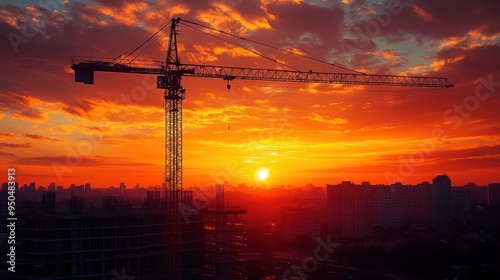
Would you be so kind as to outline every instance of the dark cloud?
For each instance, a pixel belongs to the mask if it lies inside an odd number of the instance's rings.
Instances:
[[[9,148],[22,148],[29,149],[35,147],[30,143],[19,144],[15,143],[0,143],[0,148],[6,147]]]
[[[4,55],[3,62],[0,66],[2,90],[6,92],[26,92],[30,95],[49,101],[59,101],[78,102],[84,96],[90,98],[97,97],[108,100],[113,100],[120,97],[115,92],[130,93],[134,87],[143,85],[141,75],[130,75],[126,77],[122,75],[107,75],[103,73],[96,74],[96,84],[105,85],[99,88],[74,83],[73,71],[69,69],[72,55],[90,55],[98,57],[115,57],[142,42],[150,36],[151,32],[136,26],[128,26],[111,21],[104,28],[98,24],[102,16],[96,10],[81,4],[75,3],[70,9],[70,17],[60,20],[52,16],[48,18],[43,29],[29,37],[25,37],[22,31],[0,20],[0,34],[15,34],[24,40],[17,47],[19,52],[15,52],[9,40],[0,40],[0,50]],[[148,51],[156,54],[150,57],[160,58],[164,57],[158,42]],[[145,99],[142,104],[150,104],[151,100]]]
[[[472,159],[492,157],[500,157],[500,144],[495,146],[483,146],[471,148],[467,148],[459,150],[453,150],[439,149],[439,146],[436,147],[436,150],[429,154],[424,156],[426,160],[431,160],[431,162],[435,160],[442,161],[455,161],[468,159]],[[399,163],[401,158],[408,158],[408,154],[403,155],[387,155],[379,157],[378,160],[388,163]],[[420,153],[417,146],[415,152]],[[500,165],[500,161],[498,164]]]
[[[12,133],[0,133],[0,139],[7,138],[13,138],[14,136],[14,134]]]
[[[25,108],[30,106],[30,101],[29,97],[15,93],[11,92],[0,91],[0,111],[6,111],[14,109],[18,109]]]
[[[79,162],[74,166],[88,166],[92,167],[99,166],[155,166],[154,164],[139,162],[132,161],[126,158],[120,157],[89,156],[82,156],[77,159],[71,158],[72,163]],[[19,165],[30,165],[51,166],[55,164],[65,164],[68,160],[66,156],[41,156],[37,157],[27,157],[14,160],[9,163]]]
[[[261,30],[253,34],[252,39],[274,46],[287,49],[295,48],[303,52],[307,55],[322,60],[326,60],[332,49],[338,49],[340,41],[344,18],[344,11],[335,5],[328,7],[323,7],[313,4],[302,3],[300,4],[286,4],[274,3],[267,6],[268,12],[276,16],[276,19],[270,21],[273,30]],[[263,53],[271,55],[287,62],[292,66],[302,69],[305,64],[307,69],[317,69],[323,65],[310,60],[302,59],[267,48],[261,48],[257,46]]]
[[[29,120],[37,122],[44,122],[48,120],[48,118],[44,112],[39,109],[35,108],[28,108],[26,109],[13,111],[10,113],[11,117],[23,120]]]
[[[432,38],[439,39],[455,36],[463,36],[472,31],[477,31],[487,35],[492,35],[497,34],[500,30],[500,19],[498,15],[500,12],[500,2],[495,0],[467,1],[458,3],[452,0],[434,1],[419,0],[409,1],[398,0],[405,6],[401,13],[393,17],[389,25],[381,31],[385,33],[408,33],[413,36],[418,35],[428,36]],[[418,13],[429,15],[428,19]]]
[[[443,66],[439,69],[440,75],[446,75],[450,80],[454,81],[457,85],[469,83],[476,80],[481,75],[495,74],[496,80],[500,80],[500,70],[498,66],[498,61],[500,61],[500,45],[481,45],[479,46],[457,46],[441,50],[436,55],[436,59],[445,62]]]
[[[130,0],[94,0],[97,4],[115,8],[120,8],[124,6],[124,5],[128,3],[133,3],[138,1]]]
[[[461,157],[457,157],[454,150],[449,150],[437,151],[429,157],[425,157],[423,161],[419,164],[412,164],[414,172],[408,176],[404,176],[398,173],[401,168],[407,173],[408,163],[408,154],[404,155],[396,155],[382,156],[377,160],[377,164],[373,164],[356,166],[349,166],[337,168],[311,169],[302,171],[303,173],[318,174],[329,174],[337,176],[341,174],[364,176],[371,180],[375,178],[383,181],[378,181],[383,184],[388,183],[383,179],[394,179],[403,181],[409,183],[417,183],[421,181],[428,181],[438,172],[444,172],[449,174],[453,174],[451,178],[463,177],[464,174],[466,178],[459,178],[462,180],[469,180],[475,178],[470,176],[480,170],[483,172],[494,172],[500,168],[500,155],[499,146],[491,146],[489,147],[483,147],[467,149],[458,152]]]
[[[110,129],[106,127],[90,126],[82,125],[79,127],[93,131],[102,132],[109,132],[110,130]]]
[[[64,104],[62,109],[67,112],[73,115],[80,116],[85,116],[87,115],[94,109],[95,105],[91,100],[86,99],[84,100],[83,100],[71,102]]]
[[[61,141],[57,139],[54,139],[47,137],[43,135],[37,134],[24,134],[25,137],[37,140],[44,140],[57,141]]]

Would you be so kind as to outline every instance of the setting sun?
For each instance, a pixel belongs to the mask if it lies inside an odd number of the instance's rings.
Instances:
[[[264,167],[260,168],[257,172],[257,176],[259,180],[266,180],[269,176],[269,169],[268,169]]]

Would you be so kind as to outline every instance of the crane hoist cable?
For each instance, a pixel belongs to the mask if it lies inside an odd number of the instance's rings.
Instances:
[[[170,30],[168,29],[165,30],[147,45],[131,60],[131,62],[135,61],[141,54],[155,42],[164,34]]]
[[[301,71],[298,69],[288,65],[285,63],[281,62],[276,59],[266,56],[259,52],[235,43],[215,35],[207,32],[195,27],[188,24],[184,23],[181,22],[182,25],[198,31],[222,41],[226,42],[227,43],[238,47],[246,50],[254,54],[264,58],[278,64],[296,71]]]
[[[270,48],[286,53],[288,53],[296,56],[315,61],[320,63],[325,64],[339,68],[345,70],[360,74],[365,74],[365,73],[358,71],[342,66],[322,60],[316,58],[301,54],[285,49],[280,48],[264,43],[259,42],[245,37],[240,36],[218,29],[208,26],[191,21],[185,19],[181,19],[181,23],[183,22],[188,23],[202,27],[228,36],[253,43]]]
[[[168,23],[164,25],[159,29],[152,35],[147,39],[136,47],[122,54],[115,58],[113,62],[117,62],[122,61],[126,59],[132,55],[142,47],[148,43],[149,42],[150,42],[144,49],[140,51],[138,55],[137,55],[128,62],[129,63],[133,62],[140,54],[159,38],[161,37],[157,35],[164,29],[166,30],[161,34],[159,35],[161,35],[167,32],[170,28],[171,27],[169,27],[170,23],[169,21]],[[157,38],[155,38],[151,43],[150,40],[157,36]],[[126,56],[125,53],[129,53]],[[167,29],[164,28],[168,27]]]

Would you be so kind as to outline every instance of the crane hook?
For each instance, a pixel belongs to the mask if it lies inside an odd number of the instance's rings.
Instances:
[[[227,87],[228,93],[230,91],[231,87],[230,83],[229,85],[229,80],[227,83]]]

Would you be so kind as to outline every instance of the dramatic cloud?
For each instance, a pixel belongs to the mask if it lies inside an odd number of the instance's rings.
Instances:
[[[11,148],[16,148],[29,149],[35,147],[30,143],[19,144],[15,143],[0,143],[0,148],[6,147]]]
[[[35,122],[40,122],[42,123],[47,121],[48,119],[47,113],[44,112],[39,109],[35,108],[31,108],[27,109],[14,111],[11,112],[11,117],[21,120],[27,120]]]
[[[0,133],[0,139],[11,138],[15,137],[14,136],[14,134],[10,133]]]
[[[59,141],[61,140],[55,139],[54,139],[47,137],[43,135],[35,134],[25,134],[24,136],[28,138],[39,140],[44,140],[55,141]]]
[[[63,110],[71,114],[78,116],[82,116],[86,115],[92,111],[95,105],[95,104],[90,101],[86,99],[85,100],[81,100],[77,102],[76,101],[68,104],[69,103],[65,104],[64,103]]]
[[[37,103],[39,100],[35,98],[24,95],[16,94],[18,93],[6,92],[0,90],[0,110],[4,111],[8,111],[9,110],[30,107]]]
[[[131,161],[129,159],[122,157],[109,157],[93,156],[91,157],[83,157],[78,159],[79,164],[77,166],[87,167],[98,166],[134,166],[138,167],[147,166],[154,166],[150,163]],[[66,163],[68,159],[64,156],[42,156],[38,157],[30,157],[22,158],[15,160],[11,161],[11,164],[20,165],[47,165],[51,166],[55,164],[62,163]]]

